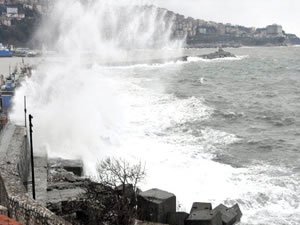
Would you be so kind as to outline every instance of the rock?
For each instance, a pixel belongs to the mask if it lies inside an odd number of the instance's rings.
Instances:
[[[230,208],[222,204],[220,204],[212,211],[216,212],[220,212],[222,216],[221,215],[222,219],[223,225],[232,225],[236,223],[237,222],[239,222],[242,215],[241,211],[238,205],[237,204]]]
[[[168,212],[167,219],[167,223],[170,225],[184,225],[184,221],[188,218],[189,214],[185,212],[170,212],[169,214]]]
[[[61,202],[59,201],[57,202],[47,202],[46,207],[51,211],[57,214],[61,214],[62,209],[61,204]]]
[[[69,172],[64,169],[56,168],[58,169],[53,169],[49,170],[48,179],[49,182],[58,182],[62,181],[75,182],[80,180],[73,172]]]
[[[166,223],[167,221],[167,214],[170,213],[175,213],[176,211],[176,197],[174,194],[158,189],[150,189],[150,190],[143,192],[139,193],[138,198],[138,219],[153,222]]]
[[[83,174],[83,164],[82,160],[68,160],[60,158],[51,158],[53,159],[49,159],[48,162],[49,167],[54,168],[62,168],[70,172],[72,172],[76,175],[78,176],[82,176]]]
[[[210,203],[194,202],[191,209],[190,213],[192,213],[196,211],[203,210],[212,210],[212,204]]]
[[[205,210],[198,210],[200,211],[195,211],[189,215],[189,216],[185,221],[184,225],[222,225],[222,221],[221,214],[219,211]]]
[[[221,58],[236,57],[235,55],[229,52],[224,51],[222,48],[219,48],[218,51],[217,51],[213,53],[202,55],[197,56],[204,59],[216,59]]]

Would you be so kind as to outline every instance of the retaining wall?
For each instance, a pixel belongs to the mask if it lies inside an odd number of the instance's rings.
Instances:
[[[26,131],[24,127],[17,126],[9,123],[1,132],[0,137],[0,204],[8,208],[8,216],[16,220],[25,225],[69,225],[71,224],[56,215],[33,199],[28,194],[25,186],[24,185],[28,180],[30,169],[30,157],[28,140],[26,135]]]

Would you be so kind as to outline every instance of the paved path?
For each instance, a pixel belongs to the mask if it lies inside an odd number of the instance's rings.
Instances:
[[[8,154],[7,150],[12,139],[16,128],[17,127],[11,124],[7,124],[7,126],[5,126],[1,132],[0,137],[0,158],[2,161],[5,157],[6,159],[7,152]]]

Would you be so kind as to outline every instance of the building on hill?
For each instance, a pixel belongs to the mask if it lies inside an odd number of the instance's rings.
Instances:
[[[266,27],[266,31],[267,35],[276,35],[280,36],[278,35],[283,35],[283,30],[281,25],[273,24],[274,25],[270,25]]]

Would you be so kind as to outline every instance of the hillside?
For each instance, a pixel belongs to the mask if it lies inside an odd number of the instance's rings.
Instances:
[[[143,7],[142,10],[153,10],[157,11],[156,16],[160,18],[163,16],[168,22],[172,21],[173,23],[171,35],[173,39],[181,39],[185,38],[186,47],[204,47],[229,46],[233,47],[246,46],[279,46],[300,44],[300,40],[295,34],[287,34],[280,25],[273,24],[263,28],[246,27],[237,25],[219,23],[186,17],[166,9],[156,7],[151,5]],[[30,5],[29,3],[23,4],[14,2],[15,3],[7,2],[0,3],[0,43],[8,45],[39,47],[44,43],[39,43],[36,39],[34,42],[32,38],[36,29],[41,21],[42,16],[47,16],[47,7],[41,3]]]

